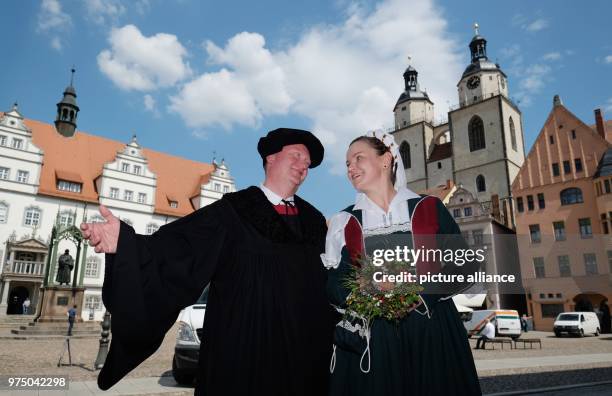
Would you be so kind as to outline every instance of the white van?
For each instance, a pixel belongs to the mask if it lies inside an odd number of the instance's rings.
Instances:
[[[587,334],[593,334],[598,337],[600,330],[600,324],[597,315],[593,312],[566,312],[559,314],[554,323],[554,332],[557,337],[559,337],[564,333],[577,335],[581,337]]]
[[[177,383],[183,385],[188,385],[193,383],[198,367],[199,353],[202,340],[202,328],[204,320],[208,296],[208,285],[197,302],[181,311],[178,318],[179,329],[175,346],[175,351],[172,364],[172,374]]]
[[[496,336],[508,336],[514,339],[518,338],[521,334],[521,324],[518,312],[515,310],[476,310],[471,313],[471,319],[463,322],[469,337],[479,334],[486,324],[486,320],[489,319],[495,326],[496,332]]]

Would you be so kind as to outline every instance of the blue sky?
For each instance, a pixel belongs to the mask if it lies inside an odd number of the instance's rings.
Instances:
[[[343,159],[348,140],[371,129],[393,125],[392,107],[403,89],[402,74],[410,57],[419,74],[419,81],[435,103],[437,117],[445,117],[448,107],[457,103],[456,85],[469,60],[468,44],[473,34],[472,23],[479,22],[481,34],[487,38],[489,59],[498,61],[509,78],[510,95],[521,108],[528,150],[550,111],[553,94],[559,94],[567,107],[589,125],[593,123],[593,109],[602,107],[606,118],[612,118],[612,29],[609,24],[612,3],[604,1],[577,2],[519,1],[502,3],[487,1],[390,1],[374,2],[322,1],[297,2],[277,1],[221,2],[186,0],[98,0],[68,1],[47,0],[3,3],[0,32],[4,39],[1,72],[0,108],[7,111],[16,100],[24,117],[52,123],[56,104],[69,80],[69,69],[76,64],[75,86],[78,94],[80,130],[125,142],[135,133],[144,147],[209,163],[214,151],[228,163],[239,188],[258,183],[264,178],[256,148],[257,139],[269,130],[281,126],[311,129],[323,140],[327,151],[325,163],[313,171],[299,193],[329,215],[353,202],[354,193],[343,173]]]

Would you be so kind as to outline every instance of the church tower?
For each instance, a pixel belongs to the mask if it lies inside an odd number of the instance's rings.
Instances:
[[[76,100],[77,95],[73,85],[73,80],[75,71],[74,67],[71,71],[71,77],[70,84],[64,91],[62,100],[57,105],[57,113],[55,122],[56,130],[62,135],[66,137],[70,137],[74,135],[77,126],[76,121],[79,110]]]
[[[453,148],[453,165],[455,182],[474,194],[479,201],[496,208],[498,203],[501,214],[508,220],[507,225],[512,228],[514,222],[511,197],[511,184],[518,173],[524,161],[524,140],[522,126],[522,115],[516,104],[509,99],[507,81],[507,77],[498,64],[489,61],[487,54],[487,41],[479,32],[479,26],[474,24],[475,34],[469,45],[471,60],[458,83],[459,107],[449,113],[449,123]]]
[[[421,90],[418,80],[418,71],[409,64],[403,75],[404,79],[404,91],[399,97],[394,108],[395,129],[392,133],[399,147],[405,170],[397,169],[398,172],[402,171],[406,172],[407,186],[415,191],[428,189],[426,161],[430,152],[430,147],[432,143],[433,135],[434,104],[429,98],[427,93]]]

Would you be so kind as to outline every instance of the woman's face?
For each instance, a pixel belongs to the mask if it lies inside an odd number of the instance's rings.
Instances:
[[[388,168],[390,162],[389,155],[386,153],[380,157],[374,148],[364,141],[357,141],[350,146],[346,154],[347,175],[349,180],[355,189],[361,192],[366,192],[379,187],[387,179],[389,179]]]

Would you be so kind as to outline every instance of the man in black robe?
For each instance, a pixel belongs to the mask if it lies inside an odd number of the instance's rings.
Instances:
[[[258,142],[258,150],[264,162],[266,178],[261,186],[226,194],[220,200],[162,227],[151,236],[140,235],[100,205],[100,212],[108,222],[81,225],[83,235],[98,252],[107,252],[103,296],[104,305],[112,314],[112,342],[105,364],[97,379],[100,389],[108,389],[156,351],[181,309],[194,303],[209,282],[210,288],[201,346],[195,395],[304,395],[313,396],[326,394],[329,360],[331,353],[333,321],[325,293],[326,275],[318,257],[324,250],[326,223],[320,212],[295,194],[310,169],[320,164],[323,158],[323,147],[315,136],[306,131],[281,128],[270,132]]]

